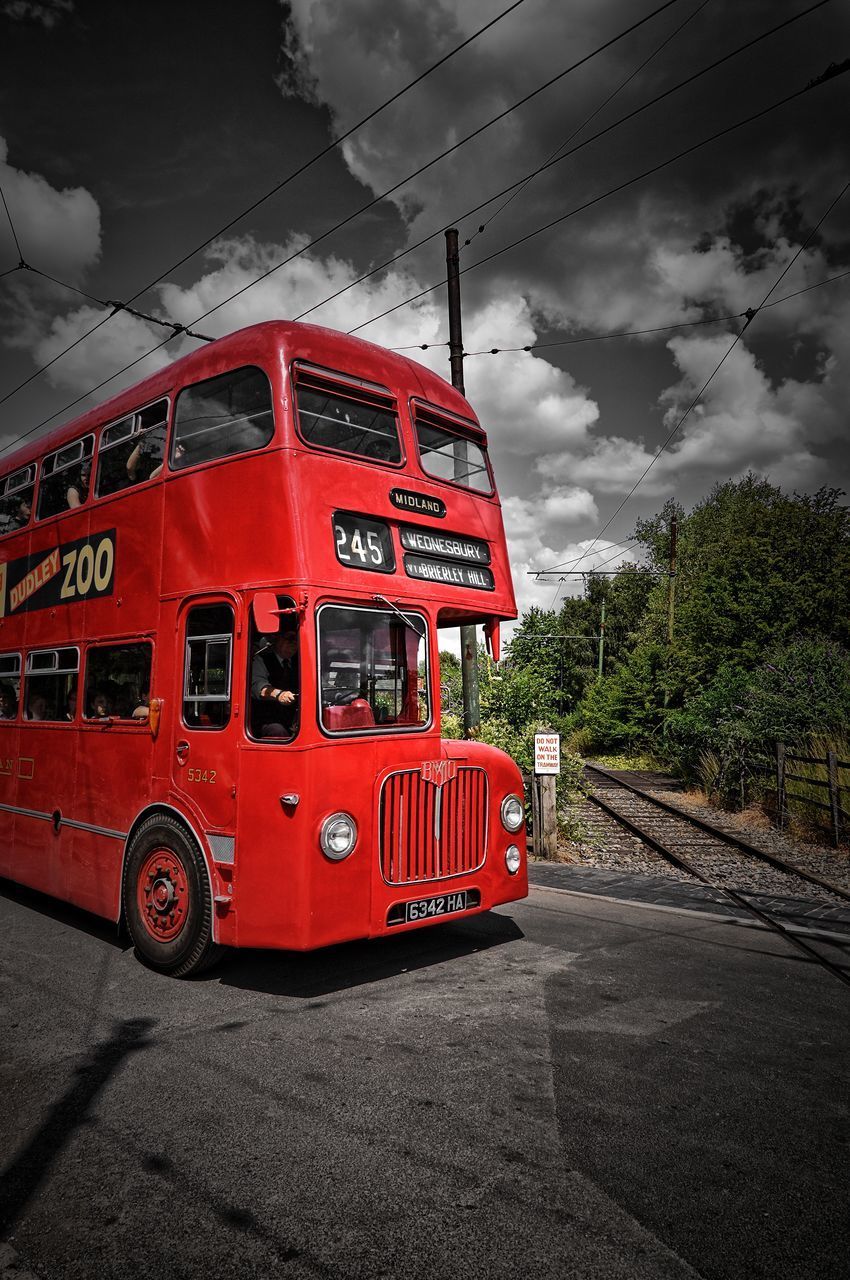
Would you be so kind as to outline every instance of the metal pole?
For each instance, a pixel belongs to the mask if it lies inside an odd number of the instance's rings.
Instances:
[[[447,271],[449,326],[449,343],[452,386],[465,395],[463,372],[463,350],[459,272],[458,237],[457,228],[445,231]],[[461,626],[461,655],[464,737],[476,738],[480,725],[480,711],[477,640],[476,626],[472,625]]]
[[[601,603],[601,611],[598,652],[598,667],[597,682],[601,682],[603,675],[604,642],[605,632],[605,600],[603,599]]]
[[[668,646],[672,646],[674,631],[675,586],[676,572],[677,540],[677,517],[672,515],[670,525],[670,547],[668,581],[668,615],[667,636]]]

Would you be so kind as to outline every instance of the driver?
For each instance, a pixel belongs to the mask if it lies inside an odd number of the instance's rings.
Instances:
[[[297,629],[294,624],[284,622],[282,630],[270,638],[268,646],[260,649],[253,658],[251,678],[252,712],[252,730],[255,737],[291,737],[294,733],[297,721],[297,700],[299,688],[298,643]]]

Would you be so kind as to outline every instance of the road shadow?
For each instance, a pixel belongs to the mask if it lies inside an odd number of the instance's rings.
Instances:
[[[48,1177],[52,1166],[78,1129],[89,1121],[95,1102],[110,1080],[131,1054],[139,1052],[154,1043],[149,1033],[155,1024],[151,1019],[138,1018],[115,1022],[110,1036],[91,1049],[74,1073],[74,1079],[65,1092],[49,1109],[42,1123],[26,1145],[0,1174],[0,1239],[7,1238],[32,1199]]]
[[[510,916],[489,912],[482,915],[383,938],[347,943],[308,953],[249,950],[229,951],[218,967],[210,973],[208,980],[243,990],[296,998],[317,997],[379,982],[406,973],[437,966],[457,959],[523,939],[525,935]]]
[[[510,916],[488,912],[480,915],[383,938],[352,942],[305,953],[273,950],[227,949],[221,962],[194,981],[216,982],[239,989],[300,998],[323,995],[377,982],[407,972],[433,966],[521,939],[525,936]],[[0,879],[0,896],[97,939],[124,953],[133,948],[129,936],[113,922],[9,880]]]
[[[121,951],[129,950],[131,945],[126,933],[119,931],[116,923],[38,891],[0,877],[0,896],[11,902],[15,902],[42,915],[111,945]]]

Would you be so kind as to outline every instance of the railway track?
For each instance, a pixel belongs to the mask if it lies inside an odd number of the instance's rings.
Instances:
[[[741,892],[812,897],[811,885],[818,890],[816,897],[833,904],[850,903],[850,890],[825,877],[755,845],[672,804],[600,766],[586,765],[586,771],[591,787],[588,798],[633,834],[643,840],[665,860],[701,880],[711,880],[717,887],[737,889]]]
[[[764,903],[767,898],[815,897],[836,906],[850,903],[850,890],[690,814],[599,766],[585,765],[589,800],[673,867],[730,899],[850,986],[849,973],[823,956],[818,950],[774,917]]]

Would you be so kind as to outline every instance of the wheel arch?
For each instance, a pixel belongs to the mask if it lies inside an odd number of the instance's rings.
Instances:
[[[126,927],[124,907],[124,882],[129,851],[136,833],[145,821],[158,814],[170,817],[176,820],[195,844],[201,856],[206,873],[210,895],[210,902],[214,903],[215,893],[210,862],[210,853],[205,842],[194,825],[181,810],[164,802],[155,802],[142,809],[134,820],[126,836],[123,847],[116,922],[121,929]],[[217,943],[218,923],[215,910],[212,911],[212,940]]]

